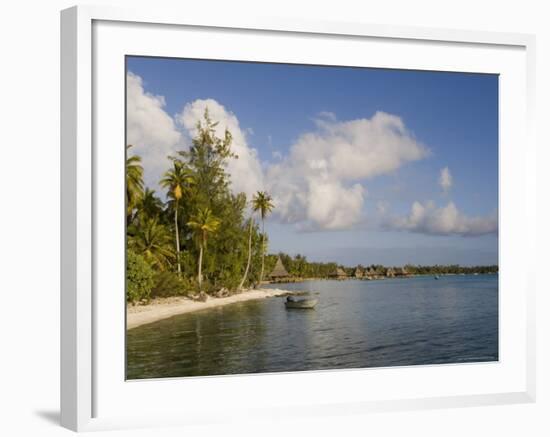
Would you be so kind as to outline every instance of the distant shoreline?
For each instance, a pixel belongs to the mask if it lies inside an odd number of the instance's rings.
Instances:
[[[352,276],[338,277],[321,277],[301,278],[297,277],[286,280],[274,281],[269,282],[269,284],[277,285],[278,284],[282,285],[286,284],[299,283],[311,281],[339,281],[350,280],[373,281],[377,281],[391,279],[410,279],[418,277],[451,276],[479,276],[498,275],[498,272],[479,273],[474,273],[424,273],[401,275],[389,276],[381,275],[373,277],[356,277]]]
[[[194,312],[206,309],[215,308],[234,303],[272,297],[282,296],[295,293],[296,292],[280,289],[259,289],[255,290],[248,290],[241,293],[226,297],[216,298],[210,297],[204,302],[197,301],[184,297],[173,297],[156,299],[146,305],[127,305],[126,324],[127,330],[168,318],[177,315]]]

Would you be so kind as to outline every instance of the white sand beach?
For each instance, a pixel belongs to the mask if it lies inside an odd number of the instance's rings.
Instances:
[[[167,318],[177,315],[218,307],[238,302],[242,302],[257,299],[274,297],[293,293],[289,291],[280,289],[257,289],[255,290],[248,290],[226,297],[218,298],[210,297],[204,302],[197,301],[184,297],[161,298],[152,300],[149,304],[135,306],[127,305],[127,329],[131,329],[143,325]]]

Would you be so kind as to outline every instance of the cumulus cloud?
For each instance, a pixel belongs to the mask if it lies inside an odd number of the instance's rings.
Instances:
[[[199,99],[185,105],[182,111],[176,115],[176,121],[188,131],[193,138],[197,132],[197,122],[202,120],[207,107],[211,118],[217,124],[215,132],[218,137],[223,138],[226,128],[230,131],[233,137],[232,150],[238,157],[238,159],[229,159],[226,169],[231,176],[231,186],[234,193],[244,192],[249,198],[257,191],[263,189],[263,173],[257,151],[248,145],[247,136],[251,131],[242,128],[236,115],[214,99]]]
[[[438,207],[432,202],[421,203],[419,202],[414,202],[411,208],[409,215],[402,217],[396,217],[388,218],[385,224],[385,228],[396,230],[402,230],[419,233],[434,235],[447,235],[476,236],[495,233],[498,233],[498,218],[496,213],[486,217],[469,217],[459,211],[454,202],[449,202],[445,207]]]
[[[147,186],[156,187],[161,176],[170,164],[166,156],[175,154],[176,149],[182,145],[182,135],[176,127],[172,117],[166,113],[165,108],[166,103],[163,96],[154,95],[145,91],[143,81],[141,77],[128,71],[127,78],[127,143],[134,146],[129,153],[141,156],[144,169],[144,178]]]
[[[451,173],[448,167],[445,167],[440,170],[439,184],[445,193],[447,193],[451,188],[453,184],[453,178]]]
[[[339,181],[317,180],[314,178],[309,181],[307,209],[307,218],[313,224],[329,230],[347,228],[352,226],[358,223],[361,217],[361,212],[365,191],[364,187],[357,183],[349,187],[344,187]]]
[[[399,117],[378,111],[373,117],[348,121],[338,121],[333,114],[324,114],[315,121],[317,130],[301,135],[291,147],[289,154],[281,162],[270,165],[267,169],[266,178],[267,189],[273,194],[276,207],[276,212],[283,221],[291,223],[307,222],[319,229],[347,229],[360,222],[366,191],[361,182],[366,179],[394,171],[409,162],[419,160],[427,156],[430,152],[412,136]]]

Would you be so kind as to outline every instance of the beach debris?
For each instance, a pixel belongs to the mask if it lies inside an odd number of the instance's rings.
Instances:
[[[220,298],[226,297],[230,295],[229,291],[227,288],[223,287],[215,293],[215,297]]]

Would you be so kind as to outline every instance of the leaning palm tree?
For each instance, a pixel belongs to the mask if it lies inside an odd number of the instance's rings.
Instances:
[[[141,164],[141,158],[136,155],[132,156],[127,156],[126,161],[126,208],[127,224],[131,222],[132,213],[142,196],[144,187],[143,180],[143,168]],[[127,144],[126,148],[127,152],[132,146]]]
[[[254,220],[252,216],[251,216],[249,220],[249,225],[248,246],[248,252],[247,263],[243,277],[239,285],[238,290],[242,290],[242,288],[247,278],[250,267],[252,251],[252,229]]]
[[[174,257],[174,253],[172,247],[171,237],[167,227],[159,223],[157,218],[147,218],[137,226],[130,226],[128,232],[130,236],[128,242],[129,247],[139,254],[143,256],[151,265],[159,270],[163,271],[172,264]]]
[[[169,189],[168,196],[174,200],[174,224],[175,232],[176,254],[176,259],[178,275],[181,275],[180,254],[180,245],[179,234],[178,217],[179,201],[181,200],[185,186],[193,182],[193,178],[190,170],[183,165],[182,161],[174,160],[173,163],[173,168],[165,173],[163,178],[160,182],[161,186]]]
[[[273,210],[274,206],[272,202],[272,198],[267,192],[259,191],[253,196],[252,205],[253,211],[259,211],[262,222],[262,229],[261,252],[261,270],[259,282],[261,283],[263,279],[265,260],[265,219],[269,213]]]
[[[208,208],[204,209],[199,209],[198,213],[190,218],[190,220],[187,224],[193,231],[198,242],[199,247],[198,270],[198,278],[199,290],[202,290],[202,267],[203,253],[206,247],[208,234],[216,232],[222,222],[213,215],[211,210]]]

